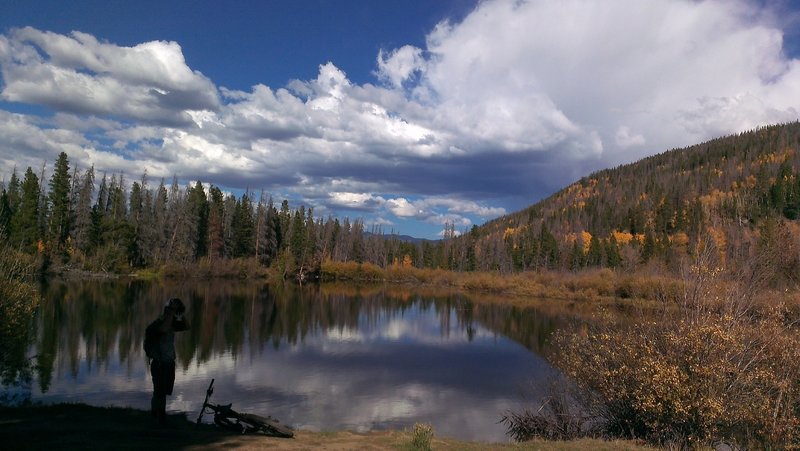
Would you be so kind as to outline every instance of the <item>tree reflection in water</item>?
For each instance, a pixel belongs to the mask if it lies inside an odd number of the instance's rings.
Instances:
[[[220,401],[233,402],[240,406],[263,407],[292,424],[310,429],[369,429],[401,426],[421,420],[433,422],[438,432],[470,439],[502,439],[502,427],[496,424],[502,410],[519,401],[525,380],[545,378],[552,370],[540,357],[551,333],[569,319],[570,315],[477,302],[462,294],[443,291],[425,292],[398,286],[312,285],[302,287],[237,281],[52,281],[43,288],[44,300],[38,313],[35,350],[39,371],[37,397],[51,403],[65,400],[144,407],[149,386],[141,343],[146,325],[159,314],[166,300],[176,295],[185,301],[193,329],[176,337],[179,373],[174,410],[192,410],[210,376],[227,374],[231,381],[219,384]],[[436,403],[450,404],[441,408],[461,411],[446,422]],[[336,408],[360,409],[361,413],[346,413]],[[492,425],[475,427],[473,423],[487,420]],[[474,418],[483,409],[484,420]]]

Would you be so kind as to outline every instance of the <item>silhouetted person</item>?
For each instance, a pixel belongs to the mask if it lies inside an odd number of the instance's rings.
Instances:
[[[189,327],[189,323],[184,317],[185,307],[179,298],[172,298],[166,305],[162,314],[148,326],[147,335],[151,335],[153,341],[152,350],[147,353],[151,359],[150,368],[153,384],[153,393],[151,401],[151,412],[157,424],[163,427],[166,423],[166,396],[172,394],[175,377],[175,363],[176,355],[174,343],[175,339],[175,332],[186,331]]]

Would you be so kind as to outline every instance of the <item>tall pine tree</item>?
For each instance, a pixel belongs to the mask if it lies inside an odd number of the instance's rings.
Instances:
[[[66,240],[70,233],[72,223],[70,203],[71,177],[70,178],[68,155],[62,151],[59,155],[55,165],[54,171],[49,183],[50,190],[48,194],[50,205],[49,228],[49,235],[53,249],[57,253],[62,254],[65,250]]]
[[[39,227],[39,204],[40,188],[39,179],[29,166],[25,173],[21,188],[21,193],[18,208],[13,217],[12,222],[12,244],[27,252],[33,252],[37,243],[40,238]]]

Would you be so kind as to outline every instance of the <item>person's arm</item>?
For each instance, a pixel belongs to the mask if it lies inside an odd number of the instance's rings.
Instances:
[[[190,324],[188,320],[185,315],[176,315],[175,319],[173,323],[173,329],[175,332],[188,330],[190,328]]]
[[[173,320],[175,316],[175,310],[172,306],[167,306],[164,311],[163,320],[159,327],[159,331],[163,334],[168,333],[173,326]]]

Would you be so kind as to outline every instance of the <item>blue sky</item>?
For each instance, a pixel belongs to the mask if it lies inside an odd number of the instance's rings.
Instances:
[[[800,41],[797,2],[652,0],[566,1],[447,0],[427,1],[255,1],[249,2],[5,1],[0,1],[0,171],[6,179],[13,169],[51,164],[62,150],[81,171],[93,164],[98,172],[124,173],[127,180],[139,179],[146,169],[151,186],[175,175],[184,183],[200,180],[234,192],[264,189],[279,201],[287,197],[293,206],[313,206],[317,215],[349,216],[405,234],[435,239],[448,221],[461,230],[531,204],[592,171],[760,125],[798,120],[800,104]]]

